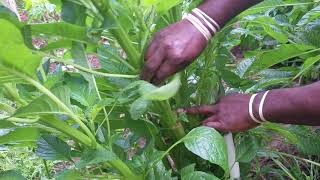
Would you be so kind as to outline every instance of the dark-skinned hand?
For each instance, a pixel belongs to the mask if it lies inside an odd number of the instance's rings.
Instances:
[[[146,52],[145,57],[145,64],[141,75],[143,80],[151,82],[154,84],[158,85],[170,76],[183,69],[190,64],[197,58],[207,45],[207,42],[203,35],[187,20],[183,20],[171,25],[166,28],[161,30],[155,35]]]
[[[248,107],[250,96],[241,94],[235,94],[237,95],[232,95],[224,97],[215,105],[209,105],[194,107],[186,109],[181,109],[177,112],[184,112],[190,115],[203,115],[207,117],[201,124],[205,126],[211,127],[220,131],[225,132],[242,132],[253,128],[259,125],[251,119],[248,111]]]

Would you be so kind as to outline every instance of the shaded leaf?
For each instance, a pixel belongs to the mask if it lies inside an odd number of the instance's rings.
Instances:
[[[83,156],[82,156],[80,161],[76,164],[76,167],[80,168],[84,168],[85,166],[92,165],[104,162],[108,162],[111,161],[116,160],[117,157],[116,156],[114,153],[106,149],[102,148],[98,148],[95,150],[89,150],[85,152],[84,152]]]
[[[34,142],[38,140],[39,136],[40,136],[39,131],[37,128],[15,128],[11,129],[8,129],[9,132],[7,134],[0,136],[0,144],[12,144],[28,142]]]
[[[132,119],[136,120],[140,118],[147,110],[150,103],[150,101],[148,100],[143,99],[145,98],[139,98],[133,102],[130,106],[130,110],[129,111],[132,118]]]
[[[26,180],[26,178],[24,178],[21,174],[14,170],[7,170],[9,171],[4,171],[0,172],[0,179],[3,180]]]
[[[65,142],[54,136],[48,135],[44,135],[38,140],[37,144],[38,148],[37,146],[36,154],[40,157],[46,160],[71,160],[71,155],[70,157],[71,149]]]
[[[282,45],[278,48],[273,50],[263,52],[260,54],[258,54],[255,60],[247,70],[245,74],[254,73],[268,68],[279,63],[289,59],[295,57],[299,56],[306,51],[314,49],[312,46],[302,45],[288,44],[284,44],[286,45]]]

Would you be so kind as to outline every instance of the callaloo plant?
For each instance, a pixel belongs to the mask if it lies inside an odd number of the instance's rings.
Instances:
[[[210,78],[204,76],[197,80],[204,83],[195,84],[188,91],[191,74],[187,71],[177,74],[163,86],[157,87],[147,82],[139,80],[140,69],[143,65],[144,51],[154,33],[165,26],[181,19],[183,6],[176,6],[180,1],[115,1],[89,0],[73,1],[52,1],[61,13],[61,21],[49,23],[23,23],[9,10],[2,6],[0,10],[0,53],[1,117],[0,126],[3,132],[0,137],[0,144],[12,147],[26,147],[33,148],[38,156],[47,161],[61,160],[69,162],[73,165],[56,176],[61,179],[69,178],[74,179],[96,178],[119,179],[170,179],[176,177],[183,179],[197,179],[201,177],[208,179],[227,178],[229,171],[227,160],[226,147],[223,137],[213,129],[202,127],[196,128],[199,124],[198,119],[190,119],[176,114],[175,109],[186,105],[204,103],[205,96],[210,96],[212,100],[217,98],[221,88],[219,78],[213,71]],[[35,48],[32,44],[32,38],[40,38],[46,42],[45,47]],[[98,67],[92,68],[90,60],[99,58]],[[207,81],[212,81],[209,90],[203,87]],[[183,98],[192,96],[198,87],[199,94],[189,99]],[[203,63],[210,63],[209,56]],[[47,170],[48,177],[51,177],[50,169]],[[217,92],[214,96],[210,92]]]

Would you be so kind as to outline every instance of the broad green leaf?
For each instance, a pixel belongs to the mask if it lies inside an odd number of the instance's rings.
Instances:
[[[0,32],[1,36],[0,36],[0,75],[4,75],[1,72],[4,71],[1,66],[8,68],[6,69],[7,75],[10,75],[9,69],[15,70],[25,74],[31,77],[35,77],[36,71],[41,61],[41,57],[32,53],[32,51],[25,46],[23,37],[19,29],[8,21],[0,18],[0,27],[1,25]]]
[[[214,176],[214,175],[199,171],[195,171],[195,165],[197,164],[192,164],[190,165],[185,167],[181,169],[181,173],[180,171],[181,176],[181,180],[193,180],[197,179],[202,180],[216,180],[220,179]]]
[[[8,121],[2,119],[1,121],[0,119],[0,129],[7,129],[16,127],[17,126],[12,123]]]
[[[246,75],[255,73],[268,68],[291,58],[293,58],[301,55],[309,50],[311,50],[315,48],[311,46],[302,45],[288,44],[284,44],[286,45],[282,45],[278,48],[273,50],[263,52],[257,55],[255,60],[247,70],[245,74]]]
[[[71,77],[66,79],[67,83],[67,85],[70,89],[70,95],[72,99],[78,102],[82,105],[88,107],[92,107],[95,103],[97,101],[97,97],[95,92],[94,89],[90,88],[89,83],[88,81],[84,80],[84,78],[76,77]],[[90,78],[90,75],[87,77]],[[80,86],[81,88],[78,87]]]
[[[77,168],[83,168],[89,165],[92,165],[104,162],[107,162],[112,161],[117,159],[116,155],[112,152],[106,149],[100,147],[95,150],[89,150],[85,152],[84,153],[81,158],[81,159],[76,165]]]
[[[14,115],[15,116],[19,116],[19,117],[23,116],[34,115],[57,114],[65,114],[65,111],[64,111],[54,102],[48,97],[44,95],[43,95],[33,101],[26,106],[18,109]],[[53,94],[63,102],[66,106],[71,107],[70,98],[70,89],[66,86],[61,86],[51,90]]]
[[[18,127],[20,128],[15,128],[7,130],[9,131],[8,134],[6,134],[2,136],[0,136],[0,144],[12,144],[28,142],[34,142],[38,140],[39,136],[39,130],[36,128],[22,128]]]
[[[147,110],[150,103],[150,101],[143,98],[139,98],[133,102],[130,106],[130,110],[129,111],[132,118],[132,119],[136,120],[140,118]]]
[[[183,139],[183,141],[187,149],[204,159],[207,160],[212,163],[219,165],[227,173],[228,169],[227,148],[224,139],[217,131],[211,128],[205,127],[199,127],[190,131]]]
[[[37,145],[36,154],[40,157],[46,160],[71,160],[71,148],[65,142],[54,136],[50,135],[45,135],[41,136],[37,143]]]
[[[155,6],[158,12],[164,12],[168,11],[168,10],[182,2],[182,0],[143,0],[143,4],[146,6]]]
[[[166,100],[174,96],[178,91],[181,85],[180,76],[179,74],[178,74],[174,76],[173,80],[166,85],[163,86],[158,88],[155,88],[150,85],[149,89],[144,86],[143,87],[142,89],[140,86],[140,91],[141,89],[145,92],[142,93],[142,97],[145,99],[149,100],[160,101]],[[146,90],[147,88],[149,90]],[[150,90],[152,91],[147,91]],[[155,90],[152,90],[153,89]]]
[[[78,179],[84,179],[86,178],[82,176],[80,171],[75,169],[67,169],[63,171],[57,175],[56,179],[59,180],[64,180],[71,179],[69,180],[73,179],[75,180]]]
[[[0,172],[0,179],[3,180],[26,180],[26,178],[24,178],[21,174],[14,170],[7,170],[9,171],[4,171]]]
[[[30,25],[31,30],[33,34],[40,33],[38,34],[43,34],[53,36],[59,36],[68,39],[73,40],[79,42],[86,43],[90,42],[90,41],[87,36],[87,31],[85,27],[83,27],[67,23],[63,22],[57,22],[59,23],[39,24],[34,24]]]
[[[195,171],[190,173],[189,173],[183,176],[184,177],[180,179],[182,180],[218,180],[220,179],[215,176],[214,175],[199,171]]]

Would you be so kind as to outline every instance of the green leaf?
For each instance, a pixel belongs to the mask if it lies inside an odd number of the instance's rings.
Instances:
[[[317,56],[308,58],[303,64],[300,71],[296,76],[297,77],[298,77],[304,74],[312,68],[315,63],[316,65],[317,61],[318,63],[320,59],[320,55]]]
[[[4,120],[0,120],[0,129],[7,129],[16,127],[17,126],[12,123],[8,121]]]
[[[181,180],[217,180],[220,179],[214,176],[214,175],[199,171],[195,171],[195,164],[190,164],[192,165],[187,166],[182,169],[181,170]]]
[[[147,110],[150,103],[150,101],[143,98],[139,98],[133,102],[130,106],[130,110],[129,111],[132,118],[132,119],[136,120],[140,118]]]
[[[220,179],[215,176],[214,175],[199,171],[196,171],[189,173],[186,175],[185,174],[181,180],[218,180]]]
[[[157,88],[154,86],[150,84],[148,85],[151,86],[146,88],[146,85],[140,87],[140,92],[142,92],[142,96],[144,99],[157,101],[161,101],[169,99],[175,95],[178,91],[181,85],[180,76],[179,74],[178,74],[174,76],[173,80],[166,85],[163,86],[159,88]],[[152,91],[149,91],[150,90]]]
[[[139,120],[133,121],[129,119],[129,120],[124,119],[122,120],[110,120],[110,124],[111,128],[117,130],[117,129],[121,129],[130,128],[130,130],[139,135],[142,136],[146,137],[151,138],[155,137],[159,135],[159,131],[157,127],[152,122],[143,120]],[[105,124],[106,126],[106,123]]]
[[[290,143],[295,144],[298,142],[298,139],[296,135],[288,129],[287,128],[277,124],[271,123],[264,123],[263,126],[263,128],[265,128],[274,132],[275,132],[288,139]]]
[[[257,153],[260,148],[260,146],[257,138],[252,135],[248,135],[241,138],[240,142],[241,143],[236,146],[236,161],[238,162],[249,163],[255,158]]]
[[[0,179],[3,180],[26,180],[26,178],[24,178],[21,174],[14,170],[7,170],[9,171],[4,171],[0,172]]]
[[[223,137],[215,130],[211,128],[205,127],[199,127],[190,131],[183,139],[183,141],[187,149],[202,158],[209,161],[210,162],[218,165],[223,168],[223,170],[227,173],[228,169],[227,148]]]
[[[7,68],[9,68],[5,70],[8,76],[12,74],[7,70],[10,69],[15,70],[23,73],[31,77],[35,77],[36,71],[41,61],[41,57],[32,53],[32,51],[25,46],[23,37],[19,29],[8,21],[0,18],[0,27],[1,25],[0,32],[1,36],[0,37],[0,74],[2,77],[3,70],[2,66]]]
[[[299,56],[306,52],[306,51],[314,49],[314,47],[310,46],[302,45],[288,44],[284,44],[286,45],[282,45],[278,48],[273,50],[263,52],[257,55],[255,60],[247,70],[246,69],[245,75],[252,74],[268,68],[291,58]]]
[[[143,0],[143,4],[146,6],[155,6],[158,12],[164,12],[168,11],[168,10],[182,2],[182,0]]]
[[[64,22],[59,22],[59,23],[39,24],[34,24],[30,25],[31,30],[33,34],[38,34],[36,33],[43,34],[53,36],[59,36],[68,39],[73,40],[79,42],[85,43],[89,43],[90,41],[87,36],[87,31],[85,27],[83,27],[71,24]]]
[[[112,152],[104,148],[101,148],[101,147],[94,150],[89,150],[85,152],[84,153],[80,160],[76,165],[77,168],[83,168],[89,165],[92,165],[104,162],[107,162],[112,161],[117,159],[116,155]]]
[[[38,148],[37,146],[36,154],[40,157],[46,160],[71,160],[71,148],[65,142],[54,136],[50,135],[44,135],[38,140],[37,144]]]
[[[81,174],[81,172],[77,170],[73,169],[69,169],[65,170],[58,174],[59,175],[55,178],[58,180],[75,179],[73,180],[78,179],[85,179]]]
[[[303,26],[310,22],[311,21],[318,19],[320,16],[320,6],[316,6],[316,7],[312,9],[303,16],[297,24],[297,26]]]
[[[7,134],[0,136],[0,144],[12,144],[28,142],[34,142],[38,140],[39,136],[39,130],[36,128],[22,128],[18,127],[20,128],[11,129],[7,130],[9,131],[8,134]]]
[[[18,109],[14,115],[15,116],[19,116],[19,117],[23,116],[34,115],[57,114],[65,114],[65,111],[64,111],[55,103],[48,97],[44,95],[43,95],[33,101],[26,106]],[[51,90],[54,95],[58,98],[66,105],[71,108],[70,97],[70,89],[66,86],[61,86]]]

